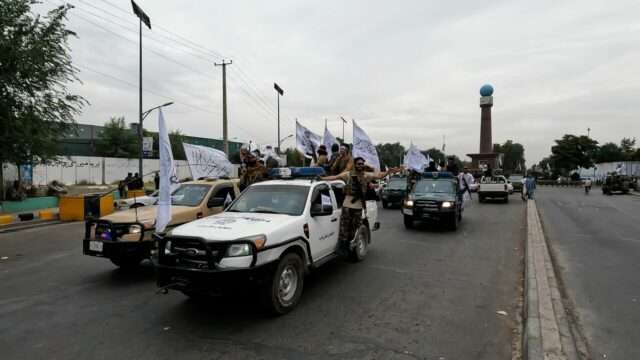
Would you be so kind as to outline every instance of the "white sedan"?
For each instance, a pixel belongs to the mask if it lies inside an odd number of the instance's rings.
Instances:
[[[138,207],[157,204],[158,196],[158,191],[156,190],[151,194],[147,196],[136,197],[134,198],[121,199],[116,202],[116,207],[120,209],[136,208]]]

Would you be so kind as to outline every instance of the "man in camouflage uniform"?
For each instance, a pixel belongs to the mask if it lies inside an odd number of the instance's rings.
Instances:
[[[249,153],[246,158],[247,162],[247,166],[240,178],[239,185],[240,190],[243,191],[247,187],[254,183],[262,181],[266,179],[268,173],[267,169],[263,164],[259,163],[257,158],[254,153]]]
[[[363,217],[363,210],[366,210],[365,194],[370,183],[374,180],[383,178],[392,173],[398,172],[400,169],[391,169],[387,171],[378,173],[370,172],[365,172],[365,162],[363,158],[358,157],[354,159],[354,169],[346,171],[334,176],[323,177],[322,180],[340,180],[344,181],[346,185],[344,189],[345,197],[343,203],[340,222],[339,243],[338,252],[342,255],[347,255],[351,248],[350,243],[353,239],[357,230],[361,225]]]

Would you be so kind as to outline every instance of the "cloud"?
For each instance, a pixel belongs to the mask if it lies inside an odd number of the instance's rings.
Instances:
[[[589,127],[597,141],[617,141],[624,136],[636,136],[640,130],[636,116],[640,109],[639,49],[640,27],[635,18],[640,9],[638,1],[453,1],[449,2],[401,1],[346,1],[300,2],[291,0],[267,3],[261,1],[205,2],[138,1],[150,16],[153,30],[143,30],[144,108],[172,99],[176,103],[165,111],[169,126],[190,135],[221,137],[221,69],[212,65],[224,58],[234,60],[228,68],[230,137],[261,142],[276,143],[276,97],[271,85],[276,81],[286,90],[281,100],[281,137],[294,132],[295,118],[316,132],[322,132],[325,117],[333,134],[342,135],[340,116],[355,118],[376,142],[413,142],[422,147],[440,147],[444,134],[448,151],[460,155],[478,151],[480,113],[478,88],[486,82],[495,86],[493,138],[495,143],[511,139],[524,144],[529,165],[547,155],[553,140],[567,133],[585,133]],[[128,0],[76,1],[69,25],[80,37],[72,42],[74,61],[81,67],[84,85],[72,87],[93,103],[78,120],[87,123],[101,124],[114,115],[125,115],[129,122],[137,118],[138,47],[136,18],[131,14]],[[155,121],[148,121],[147,126],[155,130]],[[351,137],[350,125],[346,129],[347,140]]]

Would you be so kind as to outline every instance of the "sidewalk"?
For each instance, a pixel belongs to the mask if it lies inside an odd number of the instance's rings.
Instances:
[[[59,208],[49,208],[45,209],[42,209],[30,211],[8,214],[0,214],[0,231],[10,227],[17,224],[29,224],[35,222],[40,222],[57,221],[59,217]]]

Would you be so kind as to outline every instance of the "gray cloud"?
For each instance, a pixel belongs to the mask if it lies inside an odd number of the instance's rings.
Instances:
[[[585,133],[588,126],[598,141],[617,141],[624,136],[637,136],[640,130],[636,117],[639,112],[640,79],[636,76],[640,62],[640,25],[635,18],[640,11],[638,1],[450,1],[325,1],[321,2],[275,1],[191,2],[139,0],[140,4],[151,17],[153,30],[144,30],[144,64],[145,108],[172,99],[177,103],[165,111],[170,126],[191,135],[217,137],[221,135],[221,73],[212,64],[223,56],[234,59],[229,69],[229,98],[230,136],[245,140],[276,143],[274,80],[286,89],[282,102],[282,136],[293,133],[295,117],[320,134],[326,117],[333,134],[340,136],[343,128],[338,117],[355,118],[376,142],[413,142],[422,147],[441,147],[442,135],[446,135],[448,151],[460,155],[477,151],[480,113],[478,88],[488,81],[496,87],[494,113],[494,143],[512,139],[524,144],[529,164],[547,155],[554,140],[566,133]],[[72,87],[92,102],[78,121],[99,124],[114,115],[125,115],[130,122],[137,118],[137,23],[127,0],[76,0],[69,24],[80,36],[72,42],[74,59],[82,70],[83,84]],[[165,36],[174,37],[163,28],[212,51],[193,49],[167,40]],[[51,7],[57,0],[48,0],[40,8]],[[156,129],[155,121],[148,121],[148,128]],[[93,71],[121,79],[124,83]],[[349,125],[345,136],[352,136]]]

